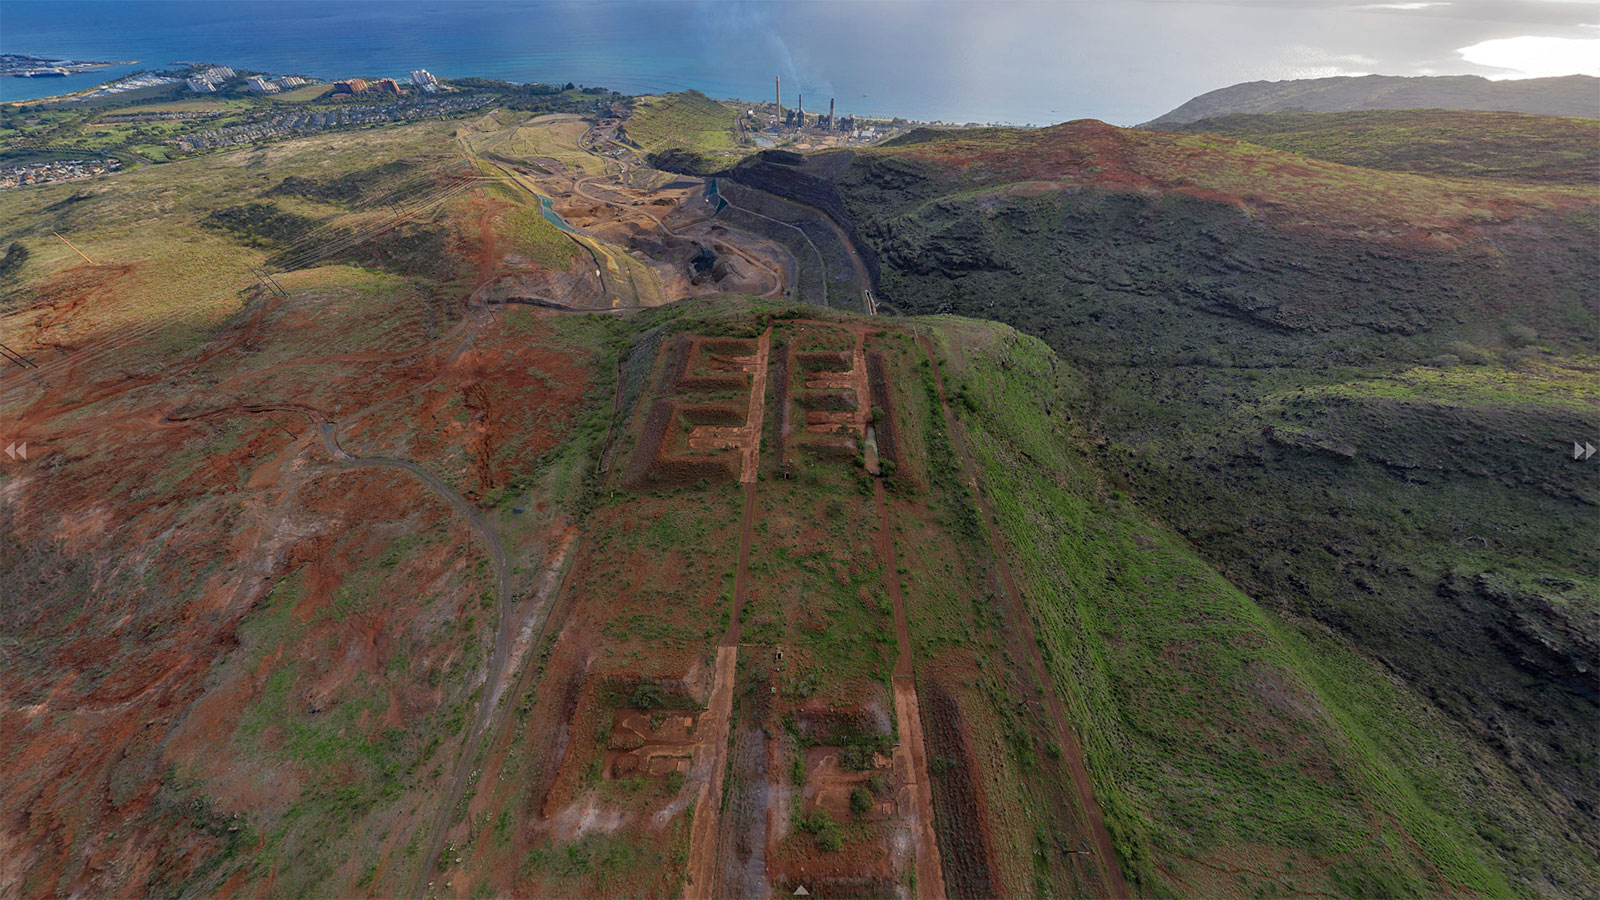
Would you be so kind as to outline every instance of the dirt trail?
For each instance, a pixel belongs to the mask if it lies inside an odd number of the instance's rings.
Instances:
[[[694,808],[695,815],[692,827],[685,893],[686,900],[711,900],[716,880],[718,839],[721,801],[726,764],[727,741],[737,663],[738,646],[725,643],[717,648],[713,686],[707,709],[697,730],[701,738],[694,751],[691,777],[704,778]]]
[[[706,737],[695,751],[694,772],[698,776],[704,764],[710,766],[694,807],[695,817],[691,833],[685,896],[688,900],[711,897],[715,890],[723,783],[727,766],[728,732],[741,631],[740,620],[748,589],[748,556],[754,534],[760,442],[772,332],[771,325],[761,334],[753,366],[751,391],[741,449],[744,502],[730,620],[717,651],[716,667],[710,701],[699,728]]]
[[[1042,687],[1047,710],[1054,725],[1101,863],[1108,895],[1116,900],[1126,900],[1130,894],[1100,809],[1093,795],[1092,784],[1085,766],[1082,748],[1064,713],[1052,679],[1044,664],[1035,633],[1005,551],[1003,537],[989,524],[996,520],[992,505],[977,487],[976,466],[946,398],[937,356],[926,336],[919,333],[918,338],[928,356],[946,427],[963,473],[979,506],[980,519],[988,536],[994,561],[1005,590],[1008,625],[1024,644],[1035,679]]]
[[[849,256],[863,290],[862,303],[863,312],[869,315],[877,315],[876,303],[872,296],[873,281],[853,242],[840,226],[823,210],[798,200],[773,194],[777,199],[813,211],[824,225],[832,230]],[[735,204],[724,196],[724,201],[746,213],[790,228],[800,233],[815,252],[822,265],[825,281],[827,276],[827,265],[821,253],[809,236],[797,226],[761,214]]]
[[[748,405],[746,424],[747,430],[741,450],[742,467],[740,481],[751,486],[757,481],[768,366],[770,354],[772,327],[768,326],[759,339],[752,374],[752,385]],[[742,571],[744,555],[741,551],[740,566]]]
[[[933,820],[933,807],[925,743],[913,672],[911,638],[901,589],[893,537],[893,522],[882,479],[875,479],[875,497],[880,513],[880,548],[891,598],[898,653],[892,681],[899,741],[894,752],[895,781],[909,794],[910,825],[913,833],[917,896],[921,900],[942,900],[947,894]]]

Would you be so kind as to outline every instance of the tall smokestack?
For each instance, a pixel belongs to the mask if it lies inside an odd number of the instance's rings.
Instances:
[[[798,123],[800,127],[804,127],[805,121],[805,115],[803,105],[803,93],[799,93],[797,96],[797,103]]]
[[[834,98],[830,98],[829,112],[828,117],[828,130],[833,132],[835,123],[834,112]]]
[[[783,109],[781,101],[781,75],[775,75],[775,100],[777,107],[780,120],[783,114]]]

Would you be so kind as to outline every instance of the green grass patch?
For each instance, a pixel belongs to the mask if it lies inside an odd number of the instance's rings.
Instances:
[[[736,108],[716,101],[697,91],[692,91],[643,97],[634,100],[633,114],[625,123],[626,135],[646,153],[677,147],[699,152],[732,151],[736,149],[734,130],[740,113]]]

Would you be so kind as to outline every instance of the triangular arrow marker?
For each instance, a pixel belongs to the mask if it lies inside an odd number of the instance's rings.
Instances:
[[[1585,448],[1584,459],[1587,460],[1597,451],[1595,447],[1585,442]]]
[[[809,892],[802,884],[794,891],[794,896],[809,896]]]
[[[27,459],[27,444],[25,441],[18,449],[18,455],[25,460]],[[1589,448],[1592,453],[1594,448]]]
[[[5,448],[5,452],[13,459],[16,459],[15,446],[15,442],[13,442]],[[1575,459],[1577,450],[1575,445]]]
[[[1583,454],[1583,447],[1576,440],[1573,445],[1573,459],[1580,459]]]

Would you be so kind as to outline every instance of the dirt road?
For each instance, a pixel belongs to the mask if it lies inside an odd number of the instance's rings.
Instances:
[[[456,765],[445,803],[435,824],[425,865],[420,872],[414,893],[420,895],[444,842],[449,816],[464,788],[474,750],[487,727],[497,704],[511,654],[514,628],[510,562],[499,537],[477,509],[436,474],[411,461],[384,457],[353,457],[340,447],[337,440],[337,424],[321,422],[319,429],[325,448],[334,459],[346,465],[399,469],[415,476],[466,518],[471,528],[483,544],[494,568],[498,616],[494,653],[488,671],[486,689]]]
[[[741,630],[740,621],[748,587],[748,557],[754,534],[760,445],[772,329],[769,325],[759,339],[753,367],[746,425],[741,441],[741,478],[744,500],[730,620],[717,650],[715,675],[707,712],[701,719],[700,731],[705,737],[695,751],[693,775],[705,777],[694,808],[685,891],[686,900],[710,899],[715,889],[723,783],[727,766],[728,736]]]
[[[717,648],[714,679],[707,710],[697,731],[701,738],[694,751],[691,777],[704,778],[695,803],[685,893],[686,900],[711,900],[716,882],[717,849],[722,790],[726,767],[727,740],[737,666],[738,646],[725,644]]]
[[[591,201],[613,207],[621,211],[622,215],[638,215],[650,221],[662,234],[672,237],[682,237],[679,233],[666,224],[663,219],[646,207],[625,206],[613,199],[591,193],[585,189],[591,184],[609,176],[585,176],[574,180],[572,190],[578,196]],[[778,296],[784,289],[784,278],[781,272],[758,257],[730,241],[727,245],[736,255],[766,272],[773,279],[773,287],[758,295],[767,298]]]
[[[996,520],[992,505],[977,487],[976,466],[946,398],[937,356],[926,336],[919,333],[918,338],[928,356],[945,422],[965,480],[973,486],[973,493],[1005,591],[1008,626],[1024,643],[1035,678],[1042,687],[1046,706],[1055,728],[1101,863],[1108,895],[1119,900],[1130,897],[1115,850],[1092,790],[1092,784],[1085,767],[1082,749],[1075,733],[1069,725],[1039,649],[1037,638],[1006,555],[1003,537],[989,524]]]
[[[891,598],[898,653],[892,681],[899,741],[894,752],[895,782],[905,794],[910,813],[907,817],[912,830],[917,900],[941,900],[947,895],[933,819],[933,804],[927,764],[927,757],[913,670],[910,633],[900,583],[893,537],[893,521],[882,479],[875,479],[875,499],[880,511],[880,548]]]

